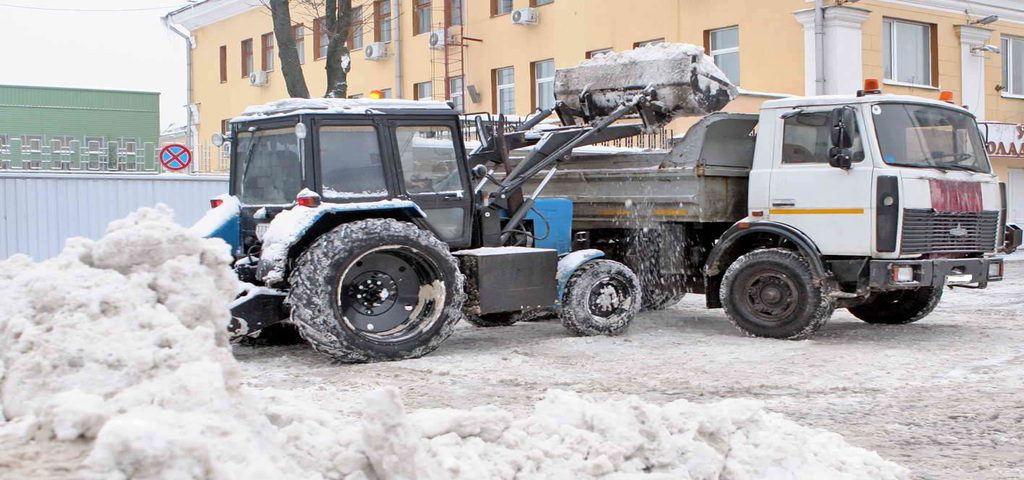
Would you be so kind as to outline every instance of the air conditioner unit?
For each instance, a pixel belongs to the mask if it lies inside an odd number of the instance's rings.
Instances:
[[[382,60],[388,57],[387,43],[382,42],[375,42],[367,45],[364,49],[365,58],[368,60]]]
[[[539,14],[535,8],[523,8],[512,11],[512,22],[517,25],[533,25],[538,23],[539,19]]]
[[[268,81],[268,77],[267,72],[261,71],[255,71],[249,74],[249,79],[250,85],[256,87],[261,87],[267,85]]]
[[[442,49],[450,42],[450,38],[446,30],[436,30],[431,32],[429,38],[428,42],[429,48],[434,49]]]

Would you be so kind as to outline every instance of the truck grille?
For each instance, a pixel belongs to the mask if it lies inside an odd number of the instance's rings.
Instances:
[[[940,253],[949,252],[991,252],[995,247],[998,225],[998,211],[940,213],[930,209],[904,209],[903,214],[903,226],[901,248],[901,253],[906,254]]]

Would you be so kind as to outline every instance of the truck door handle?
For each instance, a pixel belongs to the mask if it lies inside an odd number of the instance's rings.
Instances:
[[[462,192],[450,192],[452,193],[447,193],[442,196],[443,199],[447,200],[458,199],[462,199],[464,196]]]
[[[795,207],[796,205],[795,200],[785,199],[772,199],[772,207]]]

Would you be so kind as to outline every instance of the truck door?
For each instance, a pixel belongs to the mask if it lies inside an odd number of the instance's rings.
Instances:
[[[872,182],[872,163],[866,160],[860,117],[853,139],[853,167],[847,171],[829,165],[830,131],[830,108],[789,112],[778,119],[779,125],[776,135],[776,147],[770,184],[770,207],[768,219],[790,225],[809,235],[824,255],[870,255],[872,245],[871,216]]]
[[[455,247],[469,246],[471,240],[472,198],[469,194],[469,180],[465,167],[463,146],[454,124],[441,121],[406,122],[392,122],[401,178],[405,192],[427,215],[427,222],[435,234],[442,240]]]

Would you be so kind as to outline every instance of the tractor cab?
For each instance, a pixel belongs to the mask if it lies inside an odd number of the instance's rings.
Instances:
[[[241,254],[259,246],[270,223],[278,213],[297,204],[336,204],[339,208],[398,199],[410,200],[420,211],[394,213],[405,220],[416,220],[453,248],[465,248],[471,245],[473,199],[458,115],[446,103],[399,100],[302,100],[290,99],[248,110],[230,122],[231,161],[230,192],[241,205]]]

